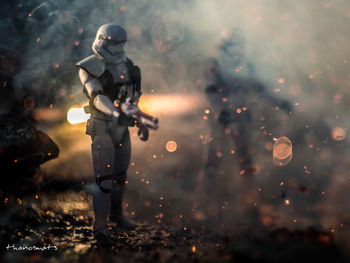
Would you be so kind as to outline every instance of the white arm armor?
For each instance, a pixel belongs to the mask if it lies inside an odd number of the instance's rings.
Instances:
[[[94,106],[100,111],[110,116],[112,115],[114,117],[119,117],[119,113],[111,101],[107,96],[101,94],[96,96],[93,102]]]
[[[81,81],[85,88],[87,95],[92,101],[96,109],[104,113],[109,116],[119,117],[119,113],[114,106],[111,100],[106,96],[102,94],[103,90],[102,86],[99,80],[96,78],[92,76],[84,70],[85,69],[80,68],[79,73],[79,77]]]

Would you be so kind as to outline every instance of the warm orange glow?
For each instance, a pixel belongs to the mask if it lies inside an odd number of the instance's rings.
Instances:
[[[192,252],[195,253],[196,251],[196,247],[194,246],[192,246]]]
[[[53,107],[51,105],[50,108],[38,108],[34,110],[34,119],[38,121],[59,121],[64,119],[65,117],[65,113],[63,110],[59,109],[53,109]]]
[[[158,117],[159,116],[164,115],[164,116],[185,114],[190,112],[194,110],[199,107],[204,99],[200,94],[193,94],[195,95],[188,94],[184,95],[180,94],[163,94],[161,95],[151,94],[149,95],[142,95],[139,102],[139,108],[143,111],[147,113]]]

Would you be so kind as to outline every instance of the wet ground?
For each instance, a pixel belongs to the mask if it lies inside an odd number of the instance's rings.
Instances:
[[[136,230],[127,232],[111,228],[112,235],[115,245],[106,247],[99,245],[93,237],[92,226],[91,196],[83,191],[73,190],[68,190],[63,192],[55,193],[51,191],[38,192],[33,196],[27,196],[22,199],[9,198],[6,202],[1,205],[1,262],[346,262],[342,253],[331,232],[324,231],[310,227],[304,229],[291,231],[284,228],[264,227],[258,224],[243,224],[220,230],[212,222],[204,221],[200,224],[194,221],[184,220],[175,224],[165,220],[156,219],[152,222],[142,221]],[[139,219],[147,218],[144,213]],[[34,248],[46,249],[40,252]],[[128,216],[133,218],[132,213]]]

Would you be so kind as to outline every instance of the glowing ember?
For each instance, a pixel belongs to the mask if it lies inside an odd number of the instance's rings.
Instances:
[[[346,135],[346,131],[342,128],[340,127],[337,127],[333,128],[332,132],[332,136],[333,140],[337,141],[341,141],[345,139]]]
[[[284,166],[288,164],[291,160],[292,158],[292,144],[290,140],[287,137],[283,136],[283,137],[276,139],[274,144],[273,147],[273,160],[276,165],[280,166]]]
[[[285,79],[284,78],[280,78],[277,80],[279,84],[281,84],[285,83]]]
[[[237,66],[235,69],[236,72],[238,72],[242,70],[242,66]]]
[[[192,246],[192,252],[195,253],[196,251],[196,246]]]
[[[67,119],[70,124],[76,124],[80,123],[85,122],[89,119],[90,115],[85,113],[83,108],[72,108],[68,111],[67,115]]]
[[[174,141],[168,141],[166,144],[166,150],[169,152],[175,152],[177,148],[177,143]]]

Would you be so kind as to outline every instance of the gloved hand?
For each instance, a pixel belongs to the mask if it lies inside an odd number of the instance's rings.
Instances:
[[[149,136],[149,130],[143,125],[139,125],[138,136],[140,136],[140,139],[143,141],[147,141]]]
[[[137,102],[136,102],[130,98],[127,98],[125,102],[120,105],[120,107],[123,113],[130,117],[131,116],[136,114],[139,110],[137,106]]]

